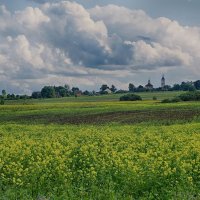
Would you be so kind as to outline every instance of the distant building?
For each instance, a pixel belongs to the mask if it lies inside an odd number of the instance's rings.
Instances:
[[[78,97],[82,96],[82,91],[75,91],[74,95],[76,96],[74,97]]]
[[[103,91],[109,94],[113,93],[112,92],[111,90],[107,88],[107,89]]]
[[[153,89],[153,85],[151,83],[149,78],[148,83],[149,84],[145,85],[145,87],[146,89],[151,90]]]
[[[161,88],[164,89],[165,87],[165,78],[163,74],[161,81]]]

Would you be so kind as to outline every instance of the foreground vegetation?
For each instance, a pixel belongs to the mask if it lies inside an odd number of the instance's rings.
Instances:
[[[0,145],[1,151],[1,198],[6,197],[9,199],[37,199],[39,196],[66,199],[82,199],[86,198],[97,199],[113,199],[117,198],[124,199],[130,199],[134,197],[135,199],[146,198],[153,199],[158,198],[162,199],[179,198],[186,199],[200,197],[198,192],[200,188],[199,182],[200,174],[200,138],[199,133],[200,125],[195,123],[188,125],[175,125],[167,127],[163,126],[158,128],[154,126],[148,127],[148,132],[144,125],[138,127],[125,125],[121,126],[113,125],[100,127],[88,126],[65,126],[51,125],[47,127],[35,125],[26,126],[9,124],[11,125],[1,126],[0,132],[3,139]]]
[[[0,106],[0,199],[40,199],[44,198],[51,199],[200,199],[200,192],[200,119],[200,102],[181,102],[174,104],[162,104],[158,101],[118,102],[104,100],[104,102],[50,102],[32,103],[28,105],[8,105]]]

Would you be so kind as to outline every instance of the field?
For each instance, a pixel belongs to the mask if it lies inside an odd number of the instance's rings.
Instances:
[[[158,100],[178,95],[179,93],[142,93],[144,101],[138,102],[118,102],[119,95],[113,95],[94,97],[67,98],[59,99],[15,101],[7,101],[5,106],[0,106],[0,199],[102,199],[200,199],[200,103],[195,102],[163,104]],[[157,101],[152,100],[153,95],[158,97]]]

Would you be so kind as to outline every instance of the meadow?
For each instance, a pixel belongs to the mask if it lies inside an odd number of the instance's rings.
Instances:
[[[144,102],[118,102],[118,95],[112,95],[96,97],[85,97],[42,100],[12,101],[7,101],[6,105],[0,106],[0,199],[100,199],[200,199],[200,102],[184,102],[165,104],[160,103],[160,99],[177,95],[179,93],[157,93],[157,95],[149,93],[143,93]],[[157,96],[159,100],[153,101],[152,96]]]

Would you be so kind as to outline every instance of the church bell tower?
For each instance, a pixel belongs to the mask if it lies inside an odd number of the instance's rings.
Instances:
[[[163,74],[161,81],[161,88],[164,89],[165,85],[165,78]]]

